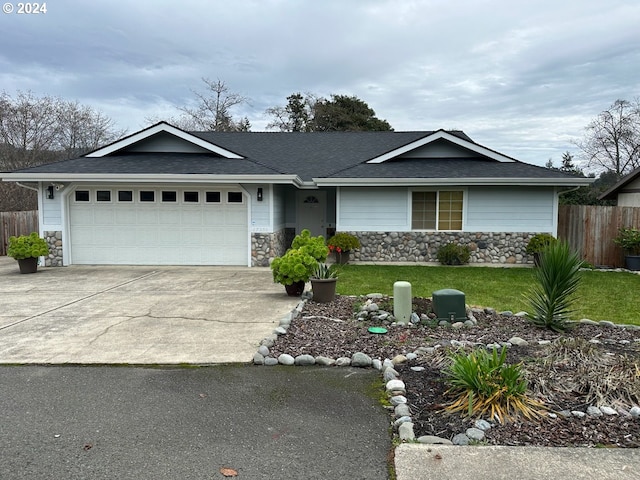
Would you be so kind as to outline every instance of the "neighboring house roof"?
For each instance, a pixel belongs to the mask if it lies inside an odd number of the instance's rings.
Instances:
[[[385,132],[324,132],[302,133],[266,132],[187,132],[162,122],[78,158],[20,170],[2,176],[7,180],[97,180],[176,181],[200,179],[214,181],[291,183],[308,186],[358,184],[379,180],[383,184],[429,184],[430,179],[436,184],[450,183],[463,184],[533,184],[567,186],[589,185],[594,179],[582,178],[521,162],[476,143],[461,131]],[[189,146],[188,153],[161,150],[169,137]]]
[[[603,200],[616,200],[619,193],[638,193],[634,191],[625,191],[627,186],[628,185],[633,182],[640,177],[640,167],[627,174],[614,185],[609,189],[599,196],[598,199]]]

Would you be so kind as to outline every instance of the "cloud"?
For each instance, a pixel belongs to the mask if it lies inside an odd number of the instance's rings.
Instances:
[[[344,1],[301,2],[296,0],[264,0],[159,2],[150,0],[131,2],[62,0],[49,4],[46,15],[1,15],[0,23],[4,38],[12,39],[0,46],[0,87],[9,93],[25,90],[79,100],[103,111],[131,133],[146,124],[145,118],[175,115],[174,107],[194,101],[192,90],[202,90],[201,77],[224,80],[231,89],[249,98],[251,104],[236,113],[249,116],[255,130],[264,129],[269,120],[264,113],[265,108],[285,103],[287,95],[300,91],[325,96],[335,93],[357,95],[398,130],[463,129],[476,141],[525,161],[542,165],[552,156],[558,163],[564,150],[576,151],[570,140],[579,138],[588,121],[618,98],[632,98],[640,94],[637,66],[640,62],[640,39],[635,22],[640,16],[640,3],[624,0],[612,0],[604,4],[598,0],[517,2],[505,0]]]

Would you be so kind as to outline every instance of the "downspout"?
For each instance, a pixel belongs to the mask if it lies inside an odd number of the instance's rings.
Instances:
[[[23,184],[22,183],[17,181],[18,182],[15,182],[18,186],[35,191],[39,193],[39,188],[35,187],[33,187]]]

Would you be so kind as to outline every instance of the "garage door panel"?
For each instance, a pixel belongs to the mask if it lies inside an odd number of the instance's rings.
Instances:
[[[175,225],[179,224],[180,220],[180,214],[179,209],[175,208],[162,208],[158,214],[158,223],[162,225]]]
[[[247,204],[208,203],[192,204],[154,202],[144,203],[134,200],[134,202],[94,203],[84,203],[70,202],[69,209],[72,263],[84,264],[209,265],[246,265],[248,259]],[[156,199],[160,198],[157,190]]]
[[[181,221],[182,225],[195,225],[202,226],[203,222],[203,218],[202,213],[199,208],[196,210],[192,207],[188,207],[188,209],[181,212]]]
[[[117,208],[115,214],[115,223],[118,225],[135,225],[138,223],[137,216],[136,212],[134,210],[130,210],[125,208]]]

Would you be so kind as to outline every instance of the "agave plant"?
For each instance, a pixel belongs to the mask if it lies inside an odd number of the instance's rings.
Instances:
[[[535,268],[534,277],[536,283],[528,294],[528,298],[532,306],[533,312],[529,319],[533,324],[559,332],[566,330],[570,315],[573,311],[572,306],[581,278],[580,269],[583,263],[577,252],[571,250],[570,246],[565,241],[558,241],[543,248],[539,266]]]

